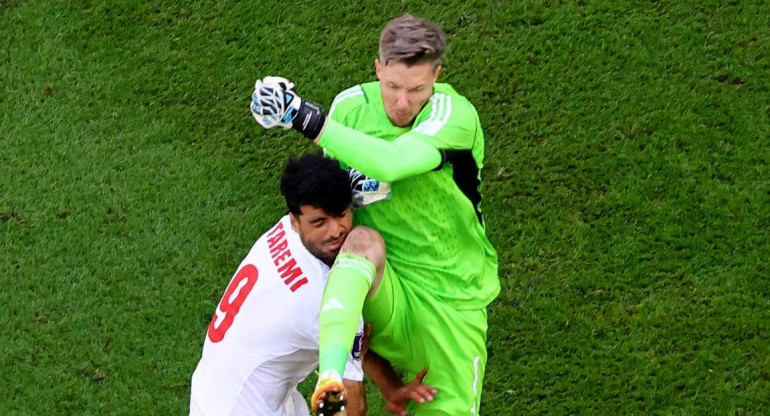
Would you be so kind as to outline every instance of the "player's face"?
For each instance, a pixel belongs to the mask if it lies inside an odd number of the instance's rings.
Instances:
[[[307,205],[300,205],[301,216],[290,215],[292,227],[299,235],[301,240],[310,253],[328,265],[332,265],[352,227],[352,217],[351,208],[347,208],[341,217],[329,214],[322,209]]]
[[[441,70],[441,66],[433,68],[434,64],[429,62],[410,66],[398,61],[391,61],[382,66],[379,60],[375,60],[375,69],[380,82],[381,93],[385,110],[390,121],[395,125],[401,127],[406,127],[411,125],[416,117],[433,93],[433,87]]]

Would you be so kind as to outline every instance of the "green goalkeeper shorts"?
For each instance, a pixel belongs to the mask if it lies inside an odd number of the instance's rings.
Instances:
[[[423,404],[410,403],[409,414],[422,415],[469,415],[478,414],[485,366],[487,358],[486,346],[487,322],[487,309],[469,310],[457,310],[421,291],[419,285],[399,279],[388,263],[379,287],[374,295],[364,303],[364,319],[373,325],[369,348],[390,361],[394,368],[406,372],[407,382],[412,380],[422,369],[429,369],[423,382],[439,390],[433,401]]]

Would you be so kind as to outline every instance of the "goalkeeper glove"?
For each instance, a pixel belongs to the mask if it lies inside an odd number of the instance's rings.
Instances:
[[[353,208],[357,209],[370,204],[383,200],[390,199],[390,184],[387,182],[382,182],[368,177],[362,173],[352,168],[347,168],[348,172],[353,196]]]
[[[320,133],[325,123],[325,115],[319,105],[311,101],[301,99],[294,90],[294,84],[285,78],[269,76],[256,81],[254,93],[252,95],[250,109],[252,114],[258,123],[267,129],[279,127],[286,129],[293,128],[312,140],[316,139]]]

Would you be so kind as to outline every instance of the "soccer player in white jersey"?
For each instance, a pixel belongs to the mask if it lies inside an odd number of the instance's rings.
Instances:
[[[200,361],[192,376],[190,416],[241,415],[309,416],[308,408],[296,386],[317,367],[320,304],[329,271],[352,225],[350,181],[348,176],[338,163],[317,153],[290,160],[281,179],[281,189],[290,213],[259,238],[239,267],[227,287],[208,328]],[[390,392],[387,408],[391,413],[403,414],[409,399],[419,401],[431,400],[432,387],[421,384],[421,378],[407,385],[401,384],[389,364],[371,352],[366,367],[381,390]],[[362,416],[366,409],[361,358],[362,331],[360,327],[343,375],[348,397],[346,410],[349,416]]]

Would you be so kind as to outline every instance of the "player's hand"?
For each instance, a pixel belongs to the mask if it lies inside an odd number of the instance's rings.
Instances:
[[[325,123],[325,116],[320,106],[308,100],[301,99],[294,90],[294,84],[285,78],[269,76],[256,81],[253,94],[251,98],[250,111],[257,122],[266,129],[279,128],[289,129],[293,128],[313,140],[319,135]]]
[[[333,416],[344,415],[345,407],[347,403],[347,393],[345,387],[336,371],[330,370],[320,375],[314,392],[310,400],[313,411],[317,416]],[[326,374],[332,372],[334,374]]]
[[[431,386],[423,384],[423,380],[428,371],[426,369],[421,371],[413,381],[393,391],[387,399],[385,410],[390,413],[402,416],[407,416],[406,406],[410,400],[420,403],[430,402],[434,400],[434,396],[439,392]]]
[[[292,128],[292,120],[296,117],[301,99],[294,92],[294,84],[286,78],[280,77],[269,76],[256,81],[250,109],[257,122],[267,129],[279,127],[286,129]]]
[[[353,197],[353,208],[357,209],[370,204],[383,200],[390,199],[390,184],[386,182],[382,182],[368,177],[362,173],[352,168],[347,169],[349,175]]]

